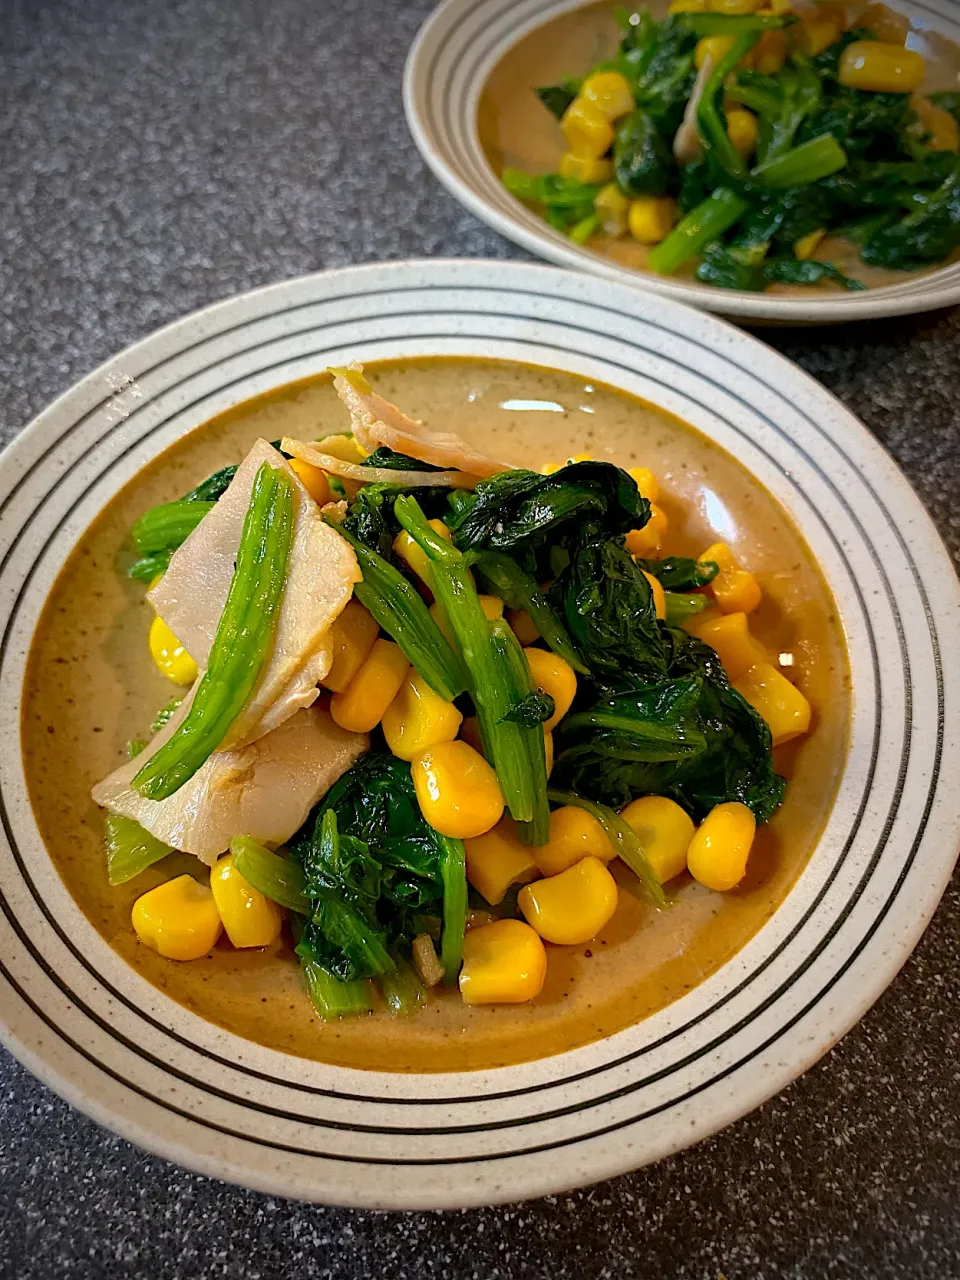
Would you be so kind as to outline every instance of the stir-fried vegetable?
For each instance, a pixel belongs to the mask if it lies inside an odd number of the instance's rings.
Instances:
[[[264,462],[257,473],[237,555],[236,566],[210,654],[207,670],[201,679],[186,717],[168,740],[146,762],[133,779],[133,787],[148,799],[159,800],[170,796],[200,768],[224,738],[252,692],[267,653],[284,590],[286,567],[293,529],[293,487],[287,476]]]
[[[104,820],[108,881],[112,887],[123,884],[172,852],[171,848],[157,839],[136,822],[119,814],[107,813]]]
[[[595,234],[630,236],[651,247],[645,263],[656,273],[671,274],[695,259],[698,280],[726,288],[760,291],[774,284],[813,285],[824,282],[849,290],[864,287],[815,254],[831,232],[853,241],[865,263],[906,271],[948,258],[960,244],[960,110],[956,93],[917,94],[926,73],[923,56],[860,27],[845,31],[838,8],[820,13],[798,8],[797,14],[677,12],[658,22],[645,11],[617,14],[624,29],[618,52],[580,78],[535,91],[559,121],[567,149],[558,161],[558,173],[530,176],[511,168],[502,175],[508,191],[542,210],[550,225],[584,244]]]

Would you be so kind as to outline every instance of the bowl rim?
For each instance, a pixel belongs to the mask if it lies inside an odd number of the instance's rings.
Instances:
[[[518,199],[504,190],[499,204],[459,169],[442,147],[441,126],[434,122],[428,100],[437,55],[446,47],[446,28],[478,10],[477,0],[443,0],[422,23],[408,53],[402,77],[402,95],[407,126],[421,156],[437,180],[459,202],[483,222],[533,255],[568,269],[580,270],[724,316],[767,324],[805,325],[843,323],[924,313],[960,304],[960,263],[948,263],[928,273],[910,274],[902,281],[858,292],[822,293],[812,296],[759,293],[722,289],[692,280],[682,280],[624,267],[554,231]],[[461,111],[473,172],[501,187],[485,158],[479,137],[477,105],[492,68],[520,39],[564,13],[593,6],[594,0],[554,0],[513,31],[510,41],[497,43],[475,69]],[[955,268],[953,280],[941,284],[938,278]],[[929,10],[940,23],[947,23],[943,14]]]
[[[814,1037],[793,1040],[791,1052],[771,1063],[768,1076],[752,1081],[746,1095],[733,1093],[685,1130],[676,1125],[659,1137],[654,1154],[631,1154],[632,1143],[613,1147],[572,1175],[554,1167],[519,1179],[485,1165],[462,1181],[450,1176],[428,1189],[379,1181],[367,1186],[324,1175],[322,1189],[298,1187],[284,1168],[264,1163],[255,1169],[177,1137],[158,1124],[120,1113],[111,1095],[78,1086],[57,1046],[39,1053],[33,1041],[12,1030],[3,1007],[11,1008],[10,989],[0,978],[0,1038],[36,1075],[93,1118],[146,1148],[193,1169],[262,1190],[364,1207],[439,1208],[522,1199],[615,1175],[707,1136],[765,1100],[824,1053],[869,1007],[893,977],[920,936],[949,878],[953,860],[941,853],[907,919],[902,921],[880,963],[872,964]],[[361,295],[363,283],[380,280],[397,289],[405,277],[430,279],[440,288],[515,289],[533,294],[541,288],[565,306],[610,297],[596,280],[537,264],[477,260],[435,259],[342,268],[272,285],[230,298],[171,323],[112,358],[53,402],[13,442],[0,458],[0,515],[7,501],[2,492],[19,465],[44,454],[51,425],[66,414],[71,422],[99,400],[121,417],[127,403],[114,404],[130,390],[127,374],[152,353],[162,357],[170,341],[193,331],[216,341],[230,316],[271,317],[270,304],[302,296],[326,299],[326,292]],[[814,380],[753,337],[712,316],[641,294],[633,288],[613,291],[625,314],[668,319],[676,336],[695,329],[708,333],[719,362],[737,350],[761,357],[778,371],[794,395],[809,397],[815,413],[825,414],[853,451],[910,518],[909,534],[926,556],[923,573],[941,589],[933,603],[941,633],[951,639],[947,653],[960,641],[960,587],[938,534],[901,473],[868,430]],[[960,819],[960,796],[955,788],[938,802],[955,847]],[[550,1066],[583,1050],[495,1072],[503,1082],[533,1065],[549,1076]],[[454,1078],[450,1076],[404,1076],[403,1081],[429,1081],[432,1087]],[[731,979],[741,951],[717,973]],[[167,448],[164,441],[145,450],[147,460]],[[442,1089],[434,1087],[434,1106],[448,1105]],[[955,757],[960,757],[956,731],[946,744]],[[454,1073],[478,1083],[485,1073]],[[400,1097],[383,1099],[389,1107],[405,1101]],[[68,541],[72,549],[87,522]],[[0,969],[6,947],[0,932]],[[195,427],[211,415],[207,411],[192,423]],[[357,1072],[369,1081],[380,1073]],[[798,890],[795,884],[780,910]]]

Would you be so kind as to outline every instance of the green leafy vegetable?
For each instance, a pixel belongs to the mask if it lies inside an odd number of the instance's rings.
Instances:
[[[134,789],[147,798],[160,801],[174,793],[200,768],[222,741],[253,691],[271,642],[275,620],[282,599],[293,526],[293,486],[288,476],[264,463],[257,473],[238,548],[236,566],[210,654],[207,671],[202,676],[188,714],[170,738],[145,763],[131,782]]]
[[[666,194],[671,185],[674,163],[668,144],[651,115],[643,109],[638,109],[624,119],[617,129],[613,150],[614,171],[618,185],[624,194],[660,196]]]
[[[653,248],[648,257],[648,267],[660,274],[672,274],[689,259],[698,255],[710,243],[720,237],[734,225],[748,208],[748,202],[731,189],[717,187],[705,201],[685,216],[662,242]]]
[[[666,612],[665,621],[668,627],[679,627],[691,617],[696,615],[703,611],[710,603],[708,597],[702,594],[688,594],[665,591]]]
[[[133,525],[131,532],[135,545],[142,556],[164,552],[173,547],[179,546],[214,506],[214,501],[182,500],[153,507]]]
[[[276,903],[301,915],[309,915],[310,904],[306,894],[306,881],[301,865],[297,862],[273,852],[249,836],[237,836],[230,841],[230,848],[236,870],[253,887]]]
[[[118,814],[107,812],[104,822],[108,883],[113,887],[124,884],[173,851],[134,820]]]
[[[174,697],[157,712],[151,725],[151,733],[156,734],[173,718],[183,701],[183,697]]]
[[[582,81],[567,76],[558,85],[538,87],[534,91],[537,97],[556,119],[561,119],[579,91]]]
[[[702,561],[684,557],[673,556],[658,560],[642,559],[637,560],[638,567],[645,572],[657,578],[666,592],[686,592],[695,591],[708,585],[717,576],[719,569],[718,565],[711,561]]]
[[[743,290],[761,290],[771,283],[783,283],[811,285],[823,280],[829,280],[850,291],[862,291],[865,286],[860,282],[847,276],[831,263],[812,259],[801,260],[794,257],[779,257],[767,258],[755,264],[744,263],[735,252],[720,245],[710,245],[705,250],[696,274],[699,280],[722,287]]]
[[[600,822],[618,856],[637,876],[653,903],[659,908],[666,906],[666,900],[662,887],[656,877],[637,835],[625,820],[608,806],[594,802],[580,795],[551,788],[547,795],[552,802],[559,805],[571,805],[584,809]]]

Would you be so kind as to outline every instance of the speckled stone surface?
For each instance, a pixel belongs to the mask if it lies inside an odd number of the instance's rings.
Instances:
[[[364,0],[0,0],[0,438],[7,441],[38,409],[111,353],[185,312],[238,291],[328,266],[417,255],[522,256],[464,211],[426,174],[404,126],[399,94],[403,58],[428,4]],[[860,1025],[822,1062],[772,1102],[712,1140],[654,1168],[566,1197],[459,1215],[378,1215],[300,1206],[225,1187],[147,1157],[69,1109],[5,1055],[0,1058],[0,1277],[24,1280],[122,1277],[259,1280],[281,1277],[616,1280],[775,1280],[949,1280],[960,1275],[960,894],[955,884],[902,975]],[[960,556],[960,311],[844,329],[765,333],[853,408],[904,466],[956,557]]]

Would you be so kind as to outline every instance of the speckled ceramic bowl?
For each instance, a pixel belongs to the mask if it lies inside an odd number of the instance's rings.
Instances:
[[[944,679],[943,660],[960,652],[958,586],[945,551],[917,499],[885,453],[847,411],[813,381],[756,340],[699,311],[588,276],[517,264],[430,261],[355,268],[296,280],[234,299],[187,318],[112,359],[45,411],[4,455],[0,471],[0,730],[6,743],[0,786],[0,1029],[4,1043],[43,1080],[91,1116],[144,1147],[207,1174],[283,1195],[362,1206],[438,1208],[536,1196],[623,1172],[692,1143],[750,1110],[810,1065],[863,1014],[902,965],[935,907],[954,862],[960,827],[960,688]],[[835,598],[852,661],[851,742],[836,801],[808,864],[774,916],[733,959],[682,998],[637,1025],[580,1049],[538,1061],[488,1071],[422,1075],[366,1072],[309,1062],[239,1039],[177,1004],[126,965],[80,912],[54,869],[30,805],[16,744],[26,656],[41,608],[65,559],[102,506],[146,464],[185,432],[237,401],[339,362],[428,354],[503,357],[554,367],[619,387],[668,409],[735,454],[790,514],[821,566]]]
[[[549,227],[542,217],[506,191],[486,156],[480,137],[479,112],[484,88],[500,60],[526,36],[564,14],[583,7],[583,0],[444,0],[424,24],[408,56],[404,79],[404,101],[408,124],[418,148],[439,181],[467,208],[503,235],[530,251],[559,265],[581,269],[623,284],[632,284],[687,304],[747,321],[787,324],[837,323],[928,311],[960,303],[960,262],[860,293],[812,288],[791,293],[757,293],[721,289],[689,279],[659,276],[618,264]],[[915,29],[908,42],[922,48],[929,30],[960,43],[960,4],[955,0],[914,0],[892,5],[911,19]],[[666,2],[653,1],[653,12],[665,12]]]

